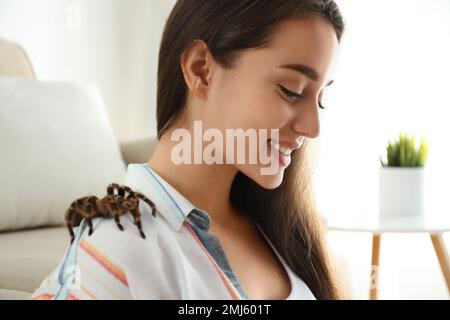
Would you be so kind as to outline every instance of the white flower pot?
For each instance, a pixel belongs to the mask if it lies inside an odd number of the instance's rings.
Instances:
[[[381,217],[395,217],[418,216],[422,215],[424,211],[424,167],[380,167],[379,184],[379,212]]]

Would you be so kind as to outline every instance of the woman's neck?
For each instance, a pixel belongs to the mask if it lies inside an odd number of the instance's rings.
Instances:
[[[154,153],[148,164],[148,166],[164,179],[191,202],[196,207],[207,212],[210,216],[213,227],[223,226],[227,225],[229,221],[233,221],[237,214],[237,212],[230,203],[229,198],[230,189],[237,170],[234,166],[225,164],[183,164],[179,165],[175,164],[171,157],[172,150],[179,142],[170,141],[170,132],[162,136]]]

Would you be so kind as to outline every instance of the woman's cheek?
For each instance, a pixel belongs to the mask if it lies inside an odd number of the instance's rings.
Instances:
[[[281,97],[274,95],[267,98],[261,102],[260,107],[259,114],[261,118],[262,127],[271,128],[276,128],[280,129],[288,122],[289,122],[293,115],[292,108],[289,108],[286,102],[283,101]]]

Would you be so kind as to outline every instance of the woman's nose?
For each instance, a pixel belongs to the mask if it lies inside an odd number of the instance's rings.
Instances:
[[[300,135],[305,136],[312,139],[318,137],[320,133],[320,123],[318,114],[318,110],[308,110],[304,112],[300,112],[293,121],[292,124],[292,129],[296,134]]]

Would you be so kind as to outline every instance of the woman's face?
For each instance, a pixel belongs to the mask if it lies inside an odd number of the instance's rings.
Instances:
[[[264,188],[271,189],[278,187],[282,182],[284,171],[289,164],[291,150],[300,148],[303,138],[316,138],[320,131],[319,115],[322,111],[319,105],[326,86],[330,84],[329,73],[334,63],[338,48],[338,40],[333,28],[327,21],[317,18],[308,18],[299,20],[285,22],[281,24],[270,46],[265,48],[245,51],[230,69],[217,68],[205,101],[205,105],[200,117],[203,122],[203,129],[212,128],[219,129],[225,138],[227,129],[259,130],[266,129],[269,136],[258,141],[259,148],[264,148],[277,168],[274,173],[269,175],[261,173],[261,167],[269,167],[259,161],[255,164],[249,163],[248,155],[244,164],[238,162],[235,157],[232,165]],[[269,140],[271,129],[279,129],[279,141]],[[249,154],[249,144],[245,143],[245,155]],[[234,155],[241,151],[235,143]],[[223,144],[223,154],[225,158],[225,144]]]

